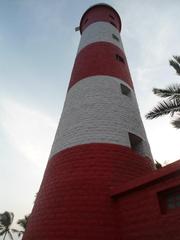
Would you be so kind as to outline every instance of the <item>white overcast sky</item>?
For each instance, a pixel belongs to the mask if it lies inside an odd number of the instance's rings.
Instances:
[[[6,211],[13,211],[16,216],[15,221],[30,212],[43,175],[54,136],[62,109],[73,64],[80,38],[79,32],[75,32],[74,28],[79,25],[79,21],[84,11],[90,6],[99,2],[95,0],[1,0],[0,4],[0,151],[1,155],[0,164],[0,213]],[[122,38],[143,120],[154,158],[162,163],[170,163],[180,158],[180,152],[179,143],[180,131],[173,128],[170,124],[170,116],[155,120],[145,120],[144,115],[160,100],[152,94],[152,87],[165,87],[172,83],[180,83],[180,79],[169,65],[168,60],[174,55],[180,55],[180,13],[180,0],[107,0],[103,1],[113,6],[121,16],[122,22]]]

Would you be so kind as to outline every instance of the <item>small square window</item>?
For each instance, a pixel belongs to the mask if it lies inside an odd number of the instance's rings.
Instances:
[[[174,203],[170,202],[167,204],[167,206],[170,210],[171,209],[175,208]]]
[[[119,38],[114,34],[112,34],[112,36],[115,40],[119,42]]]
[[[116,56],[116,60],[120,62],[125,63],[124,59],[122,59],[124,58],[117,54],[114,56]]]
[[[128,87],[123,84],[120,84],[122,94],[127,95],[125,96],[130,96],[131,91]]]
[[[158,197],[161,211],[162,214],[168,213],[176,209],[176,210],[179,209],[180,211],[180,186],[177,187],[163,191],[158,193]]]
[[[110,24],[114,26],[115,27],[116,27],[115,23],[111,21],[110,20]]]
[[[177,199],[179,199],[180,201],[180,193],[177,193],[176,198]]]
[[[131,147],[131,149],[135,151],[140,154],[144,153],[143,152],[143,140],[138,136],[132,133],[129,133],[129,139]]]

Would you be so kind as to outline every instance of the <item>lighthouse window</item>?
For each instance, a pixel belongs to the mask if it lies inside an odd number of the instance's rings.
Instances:
[[[114,34],[112,34],[112,36],[115,40],[119,42],[119,38]]]
[[[142,139],[138,136],[132,133],[129,133],[129,139],[131,147],[131,149],[137,152],[138,153],[142,154],[143,150],[142,152],[143,144],[142,146],[143,142]]]
[[[158,193],[158,196],[160,205],[161,213],[165,213],[172,212],[174,210],[180,209],[180,186],[177,187],[163,191],[163,192]]]
[[[111,21],[110,20],[111,26],[112,24],[115,28],[116,27],[115,23]]]
[[[116,60],[120,62],[125,63],[124,59],[119,55],[117,54],[114,56],[116,56]]]
[[[131,91],[128,87],[123,84],[120,84],[122,94],[129,96],[130,96]]]

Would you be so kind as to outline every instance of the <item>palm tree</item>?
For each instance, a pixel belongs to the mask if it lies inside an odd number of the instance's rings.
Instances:
[[[26,229],[27,224],[29,215],[24,215],[26,216],[22,219],[19,219],[17,222],[18,225],[21,226],[22,230],[12,229],[12,231],[17,233],[18,234],[18,238],[19,237],[24,234],[24,233]]]
[[[9,236],[12,240],[13,240],[13,238],[10,227],[12,223],[14,218],[14,214],[11,212],[9,212],[5,211],[4,213],[0,214],[0,236],[3,236],[4,234],[3,240],[5,239],[8,234]]]
[[[164,89],[154,88],[153,91],[154,94],[160,97],[164,98],[166,99],[161,102],[159,102],[157,106],[152,109],[146,116],[147,119],[152,119],[165,115],[170,114],[172,118],[174,115],[175,117],[174,119],[173,117],[172,125],[177,128],[180,128],[180,114],[177,113],[180,112],[180,84],[174,84]],[[174,58],[169,61],[171,67],[172,66],[173,67],[178,75],[180,75],[180,56],[174,56],[172,57]]]
[[[170,66],[172,66],[175,70],[178,75],[180,75],[180,56],[173,56],[173,59],[169,60]]]

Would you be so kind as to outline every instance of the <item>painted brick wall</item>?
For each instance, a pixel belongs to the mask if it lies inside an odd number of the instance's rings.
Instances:
[[[95,8],[92,7],[86,11],[83,15],[81,19],[80,25],[80,29],[81,33],[89,26],[90,26],[90,24],[101,21],[108,22],[113,22],[116,27],[118,30],[119,32],[121,29],[121,22],[120,18],[118,14],[114,9],[109,6],[106,5],[106,6],[99,5],[98,7],[97,4]],[[110,15],[114,17],[114,19],[113,20],[111,16],[110,18]]]
[[[115,45],[123,50],[123,46],[122,43],[118,30],[111,25],[110,23],[104,22],[98,22],[93,24],[92,24],[87,28],[84,31],[81,37],[80,43],[79,45],[78,52],[88,45],[97,42],[108,42]],[[113,38],[112,34],[113,34],[118,37],[119,41]]]
[[[121,224],[122,238],[124,240],[174,240],[180,240],[180,208],[172,212],[164,214],[161,213],[160,208],[159,199],[158,201],[157,193],[176,186],[180,186],[180,174],[178,173],[164,178],[160,177],[145,186],[128,193],[128,192],[116,199],[117,214],[119,218],[118,222]]]
[[[142,154],[152,159],[151,153],[145,132],[141,119],[135,95],[131,88],[131,97],[122,94],[120,87],[120,83],[126,84],[119,79],[107,76],[100,76],[96,77],[91,77],[79,82],[71,88],[67,95],[63,111],[50,156],[52,156],[63,149],[81,144],[92,143],[112,143],[130,147],[128,132],[131,132],[137,135],[143,139],[143,145]]]
[[[140,177],[154,171],[150,150],[140,115],[126,58],[122,46],[114,43],[110,36],[121,29],[121,22],[118,13],[109,6],[101,4],[86,11],[81,20],[80,29],[84,34],[80,46],[80,50],[76,58],[62,115],[43,180],[23,240],[123,240],[125,231],[129,231],[121,221],[127,222],[128,218],[122,211],[123,207],[133,202],[132,210],[136,214],[135,209],[140,200],[138,196],[133,201],[126,198],[120,207],[119,202],[111,197],[111,186],[124,185],[129,181],[134,181]],[[143,146],[139,155],[131,149],[128,135],[129,131],[143,139]],[[123,84],[131,90],[130,96],[123,95],[119,84]],[[100,30],[104,21],[104,27]],[[98,31],[99,36],[95,38]],[[129,217],[133,216],[129,212]]]
[[[77,240],[97,240],[101,239],[106,240],[119,240],[121,224],[117,220],[116,203],[114,206],[114,201],[110,196],[110,187],[114,181],[127,181],[127,179],[136,179],[139,175],[138,169],[128,173],[129,169],[122,165],[133,164],[136,162],[147,161],[147,166],[144,165],[144,174],[153,171],[148,160],[138,156],[127,148],[121,146],[110,144],[90,144],[88,145],[83,145],[67,149],[54,156],[49,162],[45,174],[31,217],[29,221],[28,228],[24,236],[23,240],[66,240],[70,239]],[[116,167],[118,161],[120,174],[114,180],[114,175],[117,170]]]
[[[76,58],[71,76],[69,87],[70,88],[79,81],[85,78],[92,76],[105,75],[115,77],[120,79],[127,83],[133,89],[133,85],[128,66],[124,52],[118,47],[113,44],[106,42],[96,42],[98,43],[93,43],[87,46],[80,51]],[[116,53],[124,59],[124,63],[116,60]]]

